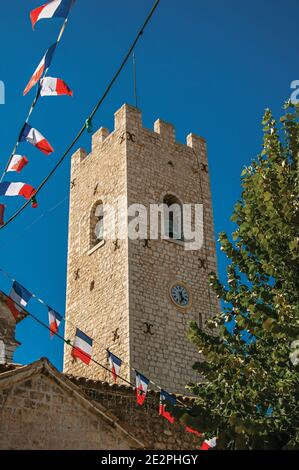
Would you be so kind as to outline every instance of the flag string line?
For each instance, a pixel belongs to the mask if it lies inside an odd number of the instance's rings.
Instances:
[[[158,6],[161,0],[156,0],[142,27],[141,27],[120,66],[110,82],[109,83],[106,89],[89,116],[71,143],[67,148],[61,157],[53,168],[46,177],[36,189],[35,195],[37,195],[41,190],[47,183],[52,176],[60,166],[74,146],[78,141],[86,129],[88,120],[90,122],[97,112],[106,98],[120,74],[125,66],[141,36],[143,35],[144,31],[148,25]],[[0,227],[0,231],[6,227],[20,215],[30,203],[32,201],[28,200],[7,220],[5,224]]]
[[[52,308],[45,301],[40,298],[30,291],[30,293],[34,299],[47,308]],[[6,271],[0,267],[0,272],[8,279],[13,282],[18,282]],[[60,315],[65,323],[68,323],[76,329],[77,328],[81,329],[81,327],[67,319],[62,315]],[[122,360],[122,365],[126,366],[136,373],[142,373],[134,368],[129,365],[129,364]],[[152,380],[148,378],[149,382],[160,390],[164,390]],[[62,339],[68,344],[70,344],[70,340],[67,340],[59,334],[53,333],[61,339]],[[41,320],[37,319],[38,322],[44,326],[50,331],[51,331],[50,327],[43,322]],[[91,337],[94,343],[102,348],[102,345],[92,337]],[[133,387],[136,387],[132,383],[127,381],[120,376],[116,376],[127,382],[127,383]],[[24,306],[21,305],[15,301],[13,302],[24,310]],[[104,366],[100,364],[104,369],[112,373],[112,371]],[[177,402],[181,404],[182,406],[186,406],[184,403],[177,399]],[[26,310],[27,313],[34,318],[35,317]],[[84,330],[85,333],[85,329]]]
[[[26,310],[25,310],[29,317],[36,321],[39,325],[44,327],[51,333],[51,328],[41,320],[37,316]],[[71,341],[67,339],[59,333],[53,332],[59,339],[72,348],[77,351],[81,351]],[[113,374],[112,370],[102,364],[93,357],[91,355],[90,359],[91,361],[112,375]],[[136,390],[136,385],[126,379],[120,375],[115,373],[115,376]],[[149,382],[157,387],[160,391],[164,390],[161,387],[151,380],[149,378]],[[13,300],[14,304],[23,310],[24,310],[24,306],[23,306],[17,301]],[[179,404],[187,408],[186,404],[177,399],[176,400]],[[135,368],[129,367],[135,372],[139,373]],[[129,365],[123,361],[122,361],[122,365]],[[11,298],[5,294],[6,299]],[[0,270],[5,273],[1,267]]]
[[[66,344],[73,348],[74,350],[79,351],[81,351],[70,341],[72,340],[67,340],[65,337],[55,332],[53,332],[55,336],[56,336]],[[33,314],[30,311],[29,313],[26,309],[26,313],[39,324],[44,327],[50,332],[52,332],[51,331],[50,327]],[[91,356],[90,360],[105,370],[112,374],[112,372],[110,369],[99,362],[92,357]],[[130,382],[121,376],[115,373],[115,376],[129,385],[133,387],[135,386]],[[20,308],[24,311],[24,306],[23,306],[16,301],[12,301]],[[9,298],[9,295],[5,297]]]
[[[24,233],[28,231],[31,227],[41,220],[48,214],[49,214],[54,211],[60,206],[67,200],[69,199],[69,196],[65,196],[63,199],[58,202],[53,206],[51,208],[47,209],[23,229],[21,230],[15,238],[13,238],[13,241],[15,241],[22,237]],[[3,250],[10,245],[11,239],[6,244],[2,245],[1,244],[0,250],[4,251]]]
[[[18,148],[23,131],[25,127],[28,123],[34,109],[40,97],[41,87],[39,83],[36,95],[30,107],[28,112],[27,117],[18,135],[17,141],[12,151],[0,180],[0,184],[1,183],[6,174],[9,167],[10,163]],[[56,50],[58,45],[62,37],[66,27],[68,20],[69,15],[72,8],[72,6],[68,14],[68,15],[64,21],[59,33],[59,34],[55,43],[55,48],[53,54],[53,58]],[[46,69],[41,79],[46,77],[48,73],[50,67],[53,61],[52,58],[51,64]],[[74,3],[73,1],[72,5],[73,7]]]

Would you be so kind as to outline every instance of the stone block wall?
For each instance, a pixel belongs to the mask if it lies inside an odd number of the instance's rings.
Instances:
[[[0,389],[0,450],[107,450],[111,449],[118,450],[125,450],[130,449],[130,443],[106,422],[98,417],[96,413],[83,407],[73,395],[66,392],[51,379],[40,374],[22,382],[13,384],[6,389]]]

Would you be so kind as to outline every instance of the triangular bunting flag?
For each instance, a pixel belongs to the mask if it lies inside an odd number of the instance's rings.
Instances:
[[[216,447],[217,443],[217,438],[212,438],[214,439],[206,440],[204,441],[200,449],[206,451]]]
[[[9,164],[8,169],[7,167],[7,172],[16,172],[20,173],[23,168],[28,164],[28,160],[25,156],[17,155],[13,155]]]
[[[119,371],[122,364],[122,360],[113,354],[108,350],[107,352],[108,354],[108,358],[112,373],[115,384],[117,380],[117,378],[118,374],[119,376]]]
[[[24,183],[12,182],[4,182],[0,183],[0,196],[22,196],[27,199],[31,199],[34,195],[36,191],[33,187],[29,185]]]
[[[138,372],[136,370],[136,389],[137,403],[141,406],[142,406],[146,398],[149,383],[149,379],[148,379],[144,376]]]
[[[56,43],[50,47],[47,51],[30,80],[25,89],[22,95],[26,95],[40,80],[46,71],[50,66],[57,45]]]
[[[35,26],[38,21],[43,19],[60,18],[67,18],[69,12],[71,7],[75,0],[54,0],[50,2],[39,7],[35,9],[30,12],[30,17],[32,25],[33,31]]]
[[[75,359],[79,359],[86,364],[89,365],[92,355],[92,350],[93,340],[88,336],[80,330],[77,328],[73,347],[72,352],[72,357]]]
[[[6,206],[4,204],[0,204],[0,226],[3,226],[5,222],[4,221],[4,215]]]
[[[51,337],[58,333],[58,329],[61,322],[63,318],[62,317],[62,316],[49,307],[48,306],[49,323],[50,329],[50,333]]]
[[[72,91],[64,81],[58,78],[46,77],[41,80],[41,91],[40,93],[42,97],[47,96],[60,96],[64,95],[73,96],[73,92]]]
[[[26,307],[29,301],[32,297],[32,294],[26,289],[14,280],[11,291],[7,300],[7,304],[12,314],[17,321],[17,319],[21,311],[21,307]]]
[[[167,412],[165,409],[167,402],[173,405],[174,407],[176,404],[176,399],[164,390],[161,390],[160,395],[160,403],[159,414],[169,421],[172,425],[173,424],[175,420],[171,413]]]
[[[23,130],[21,137],[21,141],[26,141],[34,146],[42,152],[47,155],[49,155],[54,152],[54,150],[50,144],[40,132],[36,129],[32,127],[28,124],[26,124]]]
[[[202,436],[202,433],[188,426],[185,427],[186,432],[188,432],[197,436],[200,437]]]

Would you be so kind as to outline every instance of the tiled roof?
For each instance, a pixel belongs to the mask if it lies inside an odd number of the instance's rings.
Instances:
[[[66,374],[62,373],[62,375],[68,379],[80,388],[97,390],[101,392],[110,392],[112,393],[130,396],[135,396],[135,389],[129,385],[119,384],[118,383],[114,384],[98,380],[89,379],[84,377],[75,376],[70,374]],[[6,372],[12,371],[23,366],[19,364],[0,364],[0,374]],[[187,404],[193,401],[192,397],[189,397],[181,395],[176,395],[177,399]],[[154,398],[159,398],[160,391],[149,390],[148,395]]]

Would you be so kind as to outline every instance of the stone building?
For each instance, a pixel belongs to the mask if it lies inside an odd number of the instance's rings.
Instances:
[[[93,346],[95,356],[99,362],[108,366],[106,348],[125,361],[120,372],[127,380],[134,381],[135,376],[132,369],[136,369],[162,387],[173,393],[184,393],[187,382],[199,380],[191,365],[199,358],[195,348],[187,339],[188,322],[193,319],[203,326],[206,318],[218,308],[217,300],[209,288],[208,274],[216,269],[215,243],[206,144],[204,139],[193,134],[187,136],[187,146],[176,141],[174,127],[160,120],[155,121],[154,131],[143,128],[141,111],[125,104],[115,113],[115,127],[113,133],[102,127],[92,137],[92,151],[88,154],[81,148],[72,157],[69,233],[66,323],[66,337],[73,339],[76,326],[96,341]],[[170,233],[169,239],[152,239],[149,225],[150,204],[164,204],[168,206],[174,204],[203,204],[204,214],[203,224],[204,242],[200,250],[186,250],[187,243],[182,236],[175,237]],[[146,232],[139,240],[109,232],[111,224],[111,214],[105,211],[106,207],[115,207],[118,200],[123,202],[123,212],[115,210],[116,225],[128,232],[126,210],[133,205],[133,212],[140,213],[140,204],[147,209],[147,219],[140,223],[147,226]],[[69,348],[65,346],[64,371],[75,375],[104,380],[111,380],[110,374],[102,371],[94,364],[86,368],[83,363],[73,361]],[[170,230],[175,231],[175,219]],[[182,296],[183,302],[178,302],[178,296]]]
[[[173,126],[160,120],[155,123],[154,131],[143,128],[140,111],[125,104],[115,115],[115,130],[111,133],[103,127],[92,136],[92,150],[89,155],[80,148],[72,158],[69,237],[66,324],[65,338],[73,341],[76,327],[94,339],[93,358],[107,367],[107,348],[122,359],[121,376],[130,382],[135,382],[134,368],[169,392],[186,394],[185,387],[188,382],[200,380],[192,369],[192,364],[201,357],[186,337],[189,320],[196,320],[203,328],[206,317],[218,309],[217,300],[209,290],[208,273],[216,270],[215,244],[206,145],[204,139],[191,134],[187,137],[187,145],[176,142]],[[159,415],[159,393],[151,389],[143,406],[137,406],[134,387],[112,383],[111,374],[92,363],[88,366],[72,358],[70,345],[65,345],[63,374],[56,370],[45,358],[27,366],[13,365],[13,352],[20,343],[15,339],[16,324],[28,315],[23,309],[16,321],[7,307],[7,297],[0,292],[0,449],[149,449],[186,450],[199,448],[199,438],[189,433],[178,422],[173,425]],[[164,209],[174,204],[180,207],[184,204],[203,204],[204,216],[201,224],[204,234],[204,244],[196,251],[186,249],[187,239],[182,232],[176,236],[182,224],[176,213]],[[138,234],[141,224],[146,231],[143,237],[128,238],[127,214],[134,203],[135,215],[141,211],[140,205],[150,210],[150,204],[163,204],[160,219],[167,220],[168,240],[160,237],[152,239],[147,221],[138,219]],[[117,200],[122,200],[122,211],[115,212],[116,225],[124,231],[109,234],[111,217],[105,208],[114,206]],[[190,406],[190,399],[179,395],[180,401]]]
[[[7,298],[4,293],[0,292],[0,302],[1,306],[0,321],[0,364],[9,364],[13,362],[13,355],[16,348],[21,344],[16,340],[15,335],[16,325],[20,323],[26,316],[26,312],[21,309],[19,315],[17,319],[14,318],[11,312],[6,303]]]

